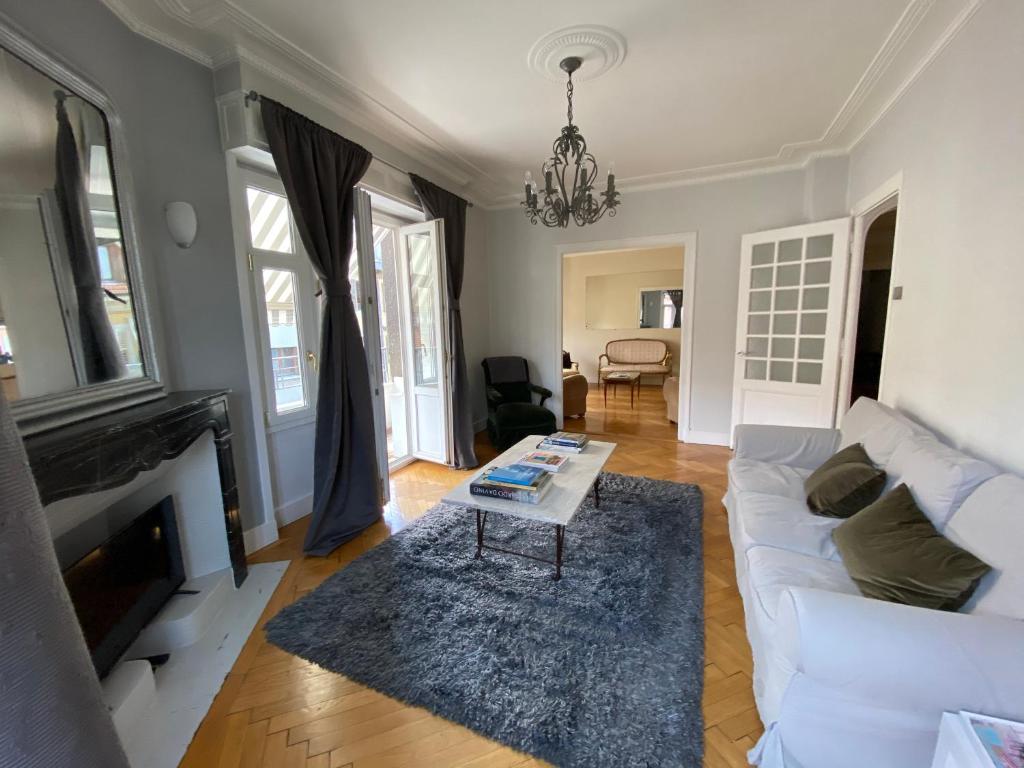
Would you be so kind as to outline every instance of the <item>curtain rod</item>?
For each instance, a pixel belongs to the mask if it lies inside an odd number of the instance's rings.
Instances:
[[[410,172],[382,158],[376,156],[372,156],[374,160],[402,174],[409,175]],[[259,102],[262,96],[254,90],[249,90],[244,94],[245,107],[248,108],[251,102]],[[474,207],[472,202],[466,201],[467,207]]]

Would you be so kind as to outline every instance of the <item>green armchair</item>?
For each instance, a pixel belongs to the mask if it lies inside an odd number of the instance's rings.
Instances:
[[[535,434],[549,435],[556,431],[555,415],[542,404],[553,395],[552,390],[531,383],[527,361],[521,357],[506,356],[487,358],[482,362],[485,376],[488,416],[487,430],[489,438],[497,450],[504,451],[528,435]],[[540,404],[533,404],[533,394],[540,395]]]

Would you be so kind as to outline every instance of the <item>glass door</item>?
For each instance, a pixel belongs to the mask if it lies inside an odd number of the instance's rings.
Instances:
[[[451,417],[451,390],[448,373],[447,295],[444,276],[443,221],[435,220],[400,228],[401,257],[406,271],[404,285],[408,309],[406,315],[406,368],[412,381],[410,389],[412,452],[415,457],[450,465],[452,456]]]

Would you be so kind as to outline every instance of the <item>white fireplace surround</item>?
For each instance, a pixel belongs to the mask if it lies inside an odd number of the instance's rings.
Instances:
[[[186,579],[181,589],[199,591],[197,595],[174,595],[104,679],[101,686],[132,768],[172,768],[178,764],[288,565],[284,562],[251,566],[242,587],[234,588],[213,433],[207,431],[175,459],[169,460],[120,487],[57,501],[44,508],[54,541],[77,528],[92,525],[109,526],[98,538],[110,537],[133,518],[169,495],[173,497]],[[153,670],[147,661],[137,659],[170,652],[169,662]]]

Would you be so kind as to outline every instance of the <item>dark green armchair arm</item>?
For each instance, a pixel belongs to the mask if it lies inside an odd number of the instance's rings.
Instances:
[[[547,398],[553,397],[553,393],[550,389],[534,384],[530,384],[531,390],[541,396],[540,404],[542,407]]]

